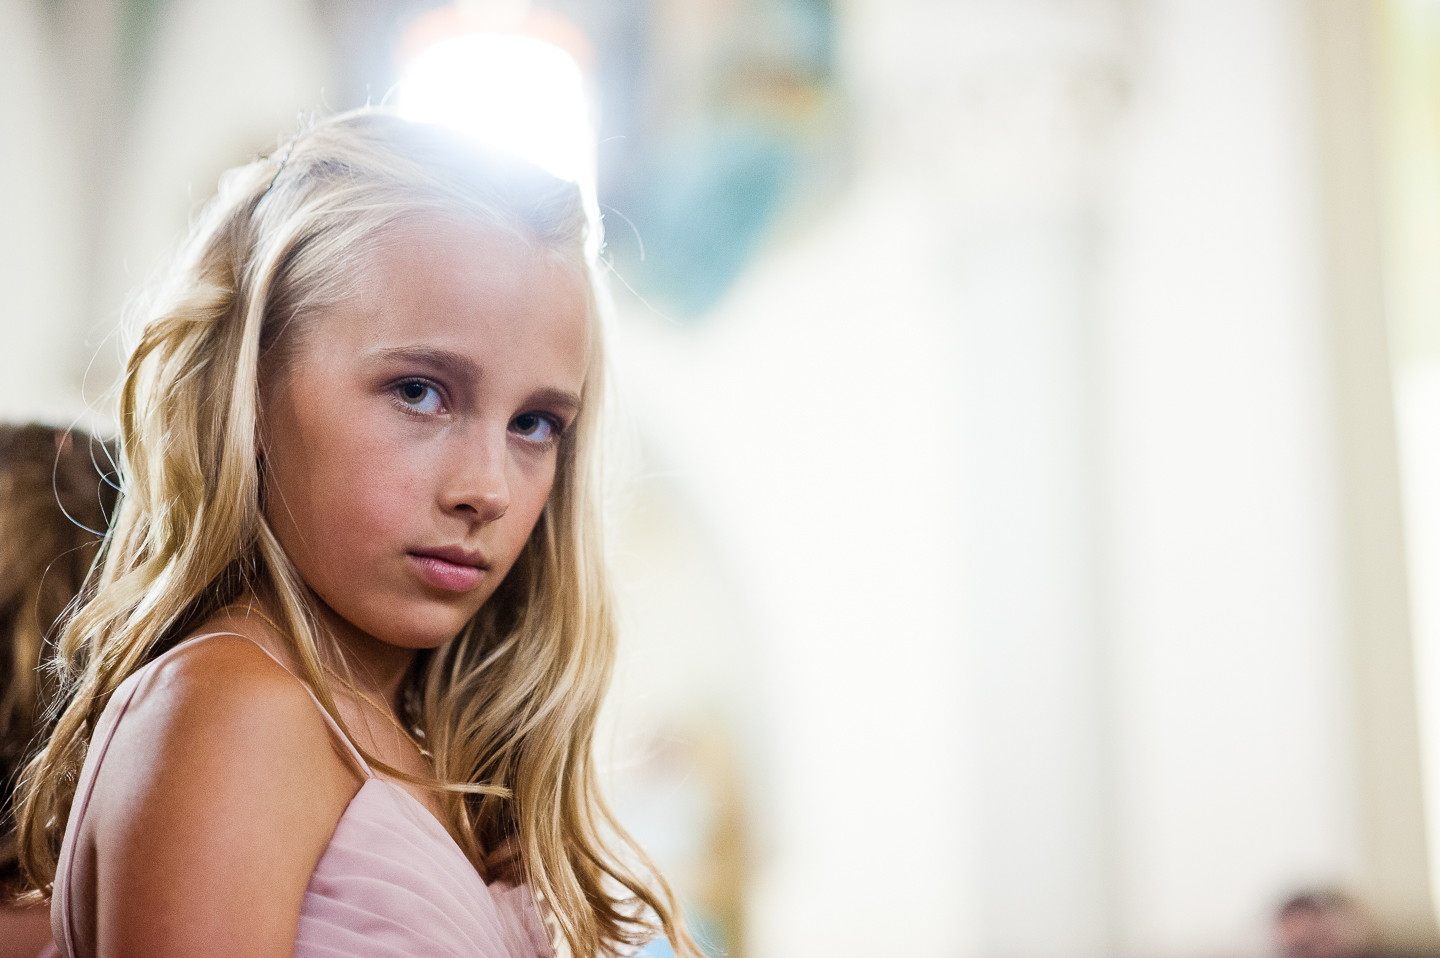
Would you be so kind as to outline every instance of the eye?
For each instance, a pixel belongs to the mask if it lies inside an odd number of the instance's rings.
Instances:
[[[422,380],[409,380],[401,383],[396,387],[397,394],[401,402],[407,409],[418,413],[431,414],[443,411],[443,404],[439,390]]]
[[[526,413],[518,416],[511,422],[511,430],[526,440],[538,444],[547,444],[553,441],[560,430],[560,426],[552,419],[545,415],[537,413]]]

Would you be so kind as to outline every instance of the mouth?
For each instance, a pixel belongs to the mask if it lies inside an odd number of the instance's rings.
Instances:
[[[464,592],[474,588],[479,582],[488,565],[481,553],[456,546],[415,550],[407,552],[407,558],[412,568],[422,580],[433,587],[446,591]]]

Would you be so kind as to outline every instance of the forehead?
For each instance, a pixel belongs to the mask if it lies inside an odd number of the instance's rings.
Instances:
[[[565,261],[553,252],[497,229],[428,218],[395,227],[380,235],[355,263],[359,282],[346,300],[322,309],[305,326],[295,359],[334,360],[346,355],[415,348],[452,351],[491,371],[492,379],[521,361],[524,369],[570,379],[583,375],[589,342],[589,298],[584,269]]]

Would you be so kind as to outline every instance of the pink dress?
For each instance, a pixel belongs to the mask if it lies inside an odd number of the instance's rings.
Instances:
[[[297,958],[332,956],[365,958],[552,958],[552,944],[527,887],[498,882],[487,885],[443,826],[417,799],[395,784],[374,774],[323,707],[320,713],[366,775],[365,782],[344,811],[304,893],[295,948]],[[57,869],[52,909],[61,933],[55,944],[63,958],[92,958],[94,942],[77,942],[69,892],[74,853],[72,837],[79,834],[98,769],[143,677],[167,656],[162,656],[130,676],[117,690],[100,721],[80,777]]]

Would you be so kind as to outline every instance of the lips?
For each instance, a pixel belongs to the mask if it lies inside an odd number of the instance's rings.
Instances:
[[[406,556],[413,569],[422,580],[433,587],[446,591],[461,592],[468,591],[477,585],[488,565],[481,553],[456,546],[428,549],[412,550]]]

